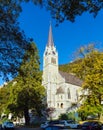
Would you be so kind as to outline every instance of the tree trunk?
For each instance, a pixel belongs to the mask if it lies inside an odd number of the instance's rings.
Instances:
[[[30,125],[30,120],[28,107],[25,107],[24,111],[25,123],[26,126]]]

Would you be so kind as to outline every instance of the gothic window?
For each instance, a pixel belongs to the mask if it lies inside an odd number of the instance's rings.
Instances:
[[[61,108],[63,108],[63,103],[61,103]]]
[[[78,101],[78,91],[76,89],[76,95]]]
[[[69,87],[67,91],[68,97],[69,100],[71,97],[70,90]]]
[[[59,107],[59,102],[57,105],[58,109]]]
[[[46,55],[49,53],[45,52],[45,56]]]
[[[52,50],[52,54],[55,55],[55,52],[53,51]]]

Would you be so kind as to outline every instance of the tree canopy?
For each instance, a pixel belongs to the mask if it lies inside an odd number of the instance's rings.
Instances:
[[[37,49],[34,43],[31,44],[32,48],[30,52],[28,51],[27,50],[23,58],[23,61],[20,67],[18,76],[15,79],[16,84],[13,85],[12,88],[10,96],[10,101],[8,107],[11,111],[15,113],[15,111],[19,113],[18,114],[22,112],[24,114],[25,118],[26,124],[29,124],[29,110],[31,109],[35,109],[36,112],[40,117],[41,113],[41,108],[43,108],[43,104],[42,101],[44,97],[45,93],[44,88],[41,84],[42,78],[41,73],[39,69],[39,58]]]
[[[76,17],[81,15],[85,12],[88,12],[94,15],[94,18],[103,7],[103,1],[101,0],[48,0],[47,7],[48,10],[50,10],[52,17],[56,19],[57,21],[57,23],[63,22],[64,20],[68,20],[72,22],[74,22]]]
[[[97,113],[98,117],[99,117],[101,113],[102,112],[103,112],[102,108],[102,104],[101,104],[103,97],[103,52],[99,52],[95,50],[90,53],[86,55],[82,62],[80,66],[80,69],[78,70],[82,70],[78,72],[80,72],[84,75],[82,76],[84,81],[82,86],[84,90],[88,92],[86,95],[85,92],[82,96],[82,98],[85,98],[85,102],[84,103],[80,108],[79,110],[82,111],[83,114],[84,110],[87,115],[85,116],[90,115],[96,115]],[[81,67],[82,66],[84,67]]]
[[[86,46],[80,48],[77,54],[79,54],[79,56],[74,62],[69,65],[64,66],[64,70],[65,72],[67,67],[67,69],[69,73],[73,73],[78,77],[83,80],[82,88],[83,92],[80,96],[80,100],[82,100],[83,101],[81,106],[78,111],[83,118],[83,119],[87,118],[88,115],[98,115],[98,117],[100,116],[101,112],[103,112],[102,106],[103,107],[101,103],[103,99],[103,52],[97,49],[94,44],[90,44]],[[61,65],[60,70],[62,67]]]
[[[32,51],[26,51],[24,55],[23,60],[18,72],[18,76],[13,80],[6,85],[6,87],[4,87],[1,89],[1,93],[3,91],[7,94],[8,91],[9,93],[7,97],[8,99],[5,98],[5,94],[2,94],[1,97],[1,102],[3,102],[2,105],[3,103],[6,107],[4,108],[3,109],[1,105],[1,109],[8,110],[16,116],[22,116],[24,115],[26,123],[26,125],[28,125],[30,121],[29,112],[29,110],[35,110],[35,113],[39,116],[41,116],[41,108],[45,107],[44,106],[42,102],[45,95],[45,90],[43,86],[41,84],[42,78],[39,66],[39,60],[38,51],[36,45],[33,43],[31,43],[31,47],[33,48],[29,49]],[[3,100],[4,97],[5,100]],[[3,110],[2,112],[4,112]]]
[[[26,37],[24,32],[20,29],[19,24],[17,20],[21,11],[22,11],[21,3],[24,2],[29,2],[29,0],[0,0],[0,77],[2,77],[7,80],[10,76],[14,76],[15,77],[17,75],[18,69],[21,64],[25,51],[30,49],[31,43],[30,45],[31,39]],[[34,0],[33,2],[36,4],[40,3],[39,2],[38,0],[37,2]]]
[[[29,40],[27,40],[23,32],[21,31],[17,22],[17,19],[21,10],[20,5],[18,0],[18,2],[14,0],[15,1],[9,0],[0,0],[0,76],[1,76],[6,79],[7,79],[7,75],[14,74],[18,73],[17,72],[17,69],[21,62],[21,60],[23,56],[25,49],[27,49]]]
[[[0,114],[1,116],[4,112],[5,111],[6,114],[8,112],[6,111],[4,110],[8,110],[6,109],[7,107],[7,103],[9,98],[10,92],[10,88],[9,87],[7,88],[4,84],[4,87],[0,88]]]
[[[57,20],[57,24],[64,21],[64,20],[68,20],[74,22],[76,17],[83,14],[85,12],[93,13],[95,17],[97,15],[99,11],[103,8],[103,1],[101,0],[47,0],[17,0],[0,0],[0,76],[7,80],[9,76],[16,76],[18,71],[18,67],[20,66],[25,50],[28,50],[30,45],[30,38],[28,38],[26,37],[24,32],[20,29],[19,24],[17,21],[20,13],[22,12],[22,8],[21,3],[26,2],[32,2],[36,5],[42,6],[44,7],[51,12],[51,16],[55,19]]]

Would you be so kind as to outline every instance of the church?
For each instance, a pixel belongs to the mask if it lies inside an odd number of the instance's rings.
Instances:
[[[50,24],[49,30],[48,41],[46,45],[43,57],[43,70],[42,81],[42,85],[45,87],[46,91],[46,102],[47,108],[54,108],[55,110],[54,115],[53,113],[53,118],[55,118],[59,116],[60,114],[68,112],[72,112],[72,111],[77,109],[77,107],[73,108],[73,104],[77,104],[78,100],[78,91],[80,90],[82,83],[82,81],[78,78],[75,75],[64,72],[59,71],[58,54],[58,53],[54,44],[52,32],[52,27]]]

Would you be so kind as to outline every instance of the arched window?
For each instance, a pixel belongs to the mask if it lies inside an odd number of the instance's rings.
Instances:
[[[70,90],[69,87],[67,91],[68,97],[69,100],[71,97]]]
[[[78,91],[76,89],[76,95],[78,101]]]
[[[61,103],[61,108],[63,108],[63,103]]]
[[[59,102],[57,105],[58,109],[59,107]]]

